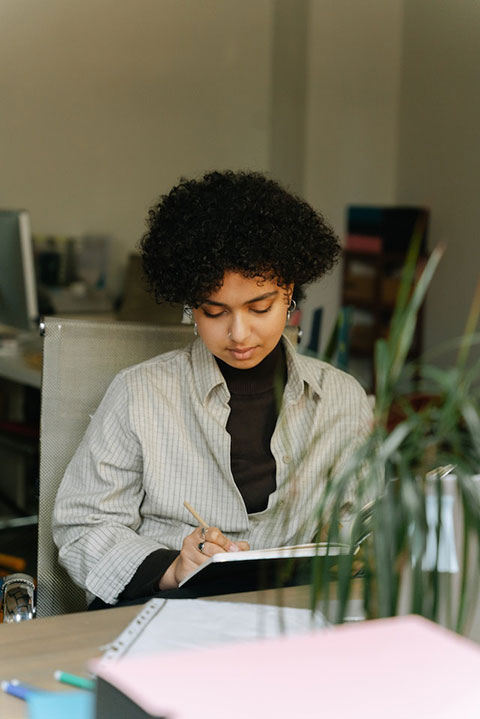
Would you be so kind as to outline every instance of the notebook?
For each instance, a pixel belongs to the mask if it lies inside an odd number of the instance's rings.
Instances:
[[[348,544],[324,543],[307,544],[238,552],[229,552],[215,554],[185,577],[178,587],[186,597],[211,596],[224,594],[307,584],[311,582],[313,562],[328,561],[331,568],[336,564],[339,555],[348,554],[350,548]]]
[[[90,667],[98,676],[96,719],[109,719],[115,715],[124,719],[149,719],[154,716],[169,719],[246,719],[264,719],[271,716],[279,719],[333,717],[364,719],[404,719],[411,716],[427,719],[478,719],[480,712],[478,681],[480,674],[480,646],[423,618],[411,616],[361,622],[357,624],[251,642],[229,643],[218,647],[166,653],[147,654],[101,665],[92,661]]]

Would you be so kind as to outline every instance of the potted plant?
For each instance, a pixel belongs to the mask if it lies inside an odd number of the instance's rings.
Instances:
[[[341,540],[342,511],[354,485],[356,492],[350,512],[355,518],[349,550],[337,564],[338,600],[333,621],[344,622],[352,588],[359,577],[365,617],[374,618],[412,612],[443,623],[459,632],[468,632],[468,622],[478,598],[480,570],[480,483],[478,476],[480,472],[480,363],[470,361],[470,348],[480,340],[474,334],[480,311],[480,283],[474,298],[464,334],[457,344],[457,359],[450,367],[441,368],[423,358],[421,362],[407,361],[418,312],[443,252],[442,247],[433,250],[419,278],[416,273],[420,236],[418,232],[412,241],[388,338],[378,340],[375,347],[376,383],[374,425],[368,438],[357,450],[339,476],[332,473],[324,498],[316,510],[321,534],[331,543]],[[328,596],[329,572],[326,563],[315,563],[311,583],[312,607]],[[460,542],[454,543],[454,524],[461,527]]]

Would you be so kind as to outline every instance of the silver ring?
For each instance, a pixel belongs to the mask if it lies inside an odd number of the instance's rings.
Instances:
[[[206,532],[207,532],[206,528],[202,526],[201,529],[201,537],[203,542],[205,542],[206,538]]]
[[[205,545],[205,541],[201,541],[197,546],[199,551],[203,554],[204,547]]]

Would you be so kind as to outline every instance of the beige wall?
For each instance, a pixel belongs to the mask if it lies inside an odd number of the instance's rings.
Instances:
[[[307,199],[325,214],[340,234],[344,234],[346,205],[353,203],[377,204],[395,202],[395,177],[401,61],[401,39],[403,0],[311,0],[308,46],[305,181],[304,189]],[[334,273],[310,289],[305,307],[305,328],[309,327],[310,312],[316,306],[324,306],[327,310],[322,336],[322,345],[327,339],[336,316],[339,302],[340,268]]]
[[[445,241],[448,248],[431,289],[426,311],[426,344],[430,347],[459,335],[462,331],[480,269],[480,203],[478,197],[480,185],[480,3],[476,0],[405,0],[404,58],[400,121],[398,167],[398,201],[425,204],[431,208],[430,247]]]
[[[305,147],[307,58],[308,54],[308,27],[311,20],[310,0],[276,0],[274,4],[273,26],[272,91],[270,149],[270,167],[273,177],[277,178],[294,192],[302,195],[304,191],[305,171]]]
[[[344,206],[350,201],[391,201],[394,170],[393,138],[395,134],[401,0],[241,0],[123,0],[85,0],[81,3],[67,3],[62,0],[0,0],[0,78],[3,111],[0,115],[0,136],[4,139],[0,191],[2,206],[26,206],[30,211],[35,232],[79,235],[85,232],[109,233],[114,240],[113,285],[118,288],[125,257],[141,235],[148,205],[183,174],[195,174],[212,167],[251,167],[267,170],[322,209],[342,234]],[[334,320],[338,303],[338,276],[311,289],[309,304],[326,304],[328,329]],[[307,303],[304,324],[311,322]]]
[[[62,0],[0,0],[0,80],[2,107],[0,115],[1,160],[0,187],[1,207],[20,206],[30,209],[34,232],[78,235],[87,232],[109,233],[114,239],[113,275],[117,287],[122,263],[141,235],[148,206],[183,174],[196,174],[211,168],[269,167],[270,107],[273,2],[269,0],[85,0],[73,3]]]
[[[79,235],[85,232],[109,233],[114,240],[113,287],[118,289],[125,257],[142,234],[147,207],[182,174],[197,174],[208,168],[248,167],[268,170],[324,212],[342,236],[345,224],[345,207],[350,203],[417,202],[432,206],[432,243],[447,238],[450,248],[429,301],[426,332],[429,345],[460,331],[478,270],[480,246],[476,236],[479,208],[476,194],[479,170],[477,133],[480,122],[478,71],[480,64],[480,4],[475,0],[155,0],[41,0],[0,0],[1,173],[0,206],[24,206],[30,210],[35,232]],[[339,271],[309,290],[303,324],[308,332],[311,308],[323,304],[327,312],[323,338],[327,337],[339,307]]]

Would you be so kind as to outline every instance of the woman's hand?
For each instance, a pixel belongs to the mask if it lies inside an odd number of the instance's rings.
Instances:
[[[181,551],[179,555],[166,570],[159,583],[159,590],[176,588],[182,580],[210,557],[217,553],[245,551],[250,549],[248,542],[240,541],[235,543],[230,540],[216,527],[210,527],[206,529],[198,528],[184,539]]]

